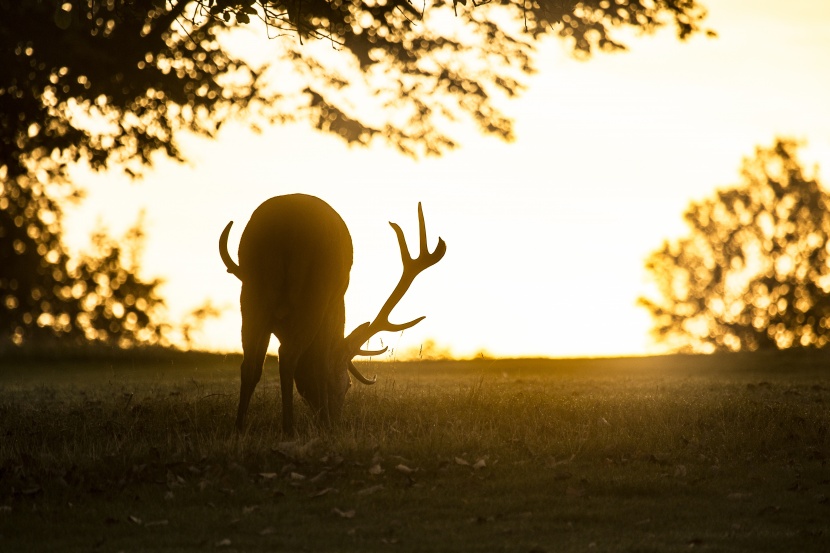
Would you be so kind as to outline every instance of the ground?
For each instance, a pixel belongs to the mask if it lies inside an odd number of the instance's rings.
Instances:
[[[318,429],[299,399],[299,437],[289,442],[281,435],[276,361],[269,358],[249,415],[249,429],[240,436],[233,429],[238,389],[238,357],[192,353],[115,353],[71,358],[55,356],[0,358],[0,549],[4,551],[489,551],[830,551],[830,356],[819,351],[616,359],[385,362],[361,365],[364,373],[379,375],[377,386],[353,385],[340,423]]]

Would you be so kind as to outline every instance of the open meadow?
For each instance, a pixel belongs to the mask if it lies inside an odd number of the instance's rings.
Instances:
[[[493,552],[634,551],[830,551],[830,356],[820,352],[580,360],[499,360],[363,363],[364,374],[378,374],[376,386],[352,385],[341,422],[330,429],[315,428],[305,405],[298,401],[298,439],[286,443],[281,435],[276,361],[270,357],[249,413],[247,434],[236,436],[233,427],[237,400],[239,357],[192,353],[132,354],[72,359],[0,359],[0,551],[361,551],[470,551]]]

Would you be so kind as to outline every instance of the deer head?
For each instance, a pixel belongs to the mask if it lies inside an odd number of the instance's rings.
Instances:
[[[241,297],[243,361],[241,367],[241,387],[236,426],[242,430],[252,394],[260,378],[270,335],[274,334],[280,342],[279,361],[283,432],[293,434],[293,390],[295,382],[300,394],[324,423],[339,416],[350,382],[349,373],[362,383],[373,384],[376,380],[364,377],[353,364],[353,357],[382,354],[386,349],[371,351],[361,348],[370,338],[380,332],[396,332],[415,326],[424,316],[401,324],[390,323],[389,317],[418,274],[440,261],[446,251],[446,245],[440,237],[434,251],[428,251],[424,217],[420,202],[418,206],[420,254],[414,259],[410,254],[401,228],[396,223],[390,223],[398,239],[403,263],[403,272],[401,278],[373,321],[364,323],[344,337],[345,315],[344,295],[348,286],[353,254],[351,237],[343,220],[328,204],[316,197],[298,194],[270,198],[255,210],[240,239],[238,266],[229,256],[227,244],[232,222],[226,226],[219,239],[220,254],[227,270],[242,281]]]

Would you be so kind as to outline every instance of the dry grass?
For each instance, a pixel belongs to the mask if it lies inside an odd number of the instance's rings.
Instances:
[[[254,399],[248,433],[238,438],[231,429],[236,400],[238,359],[198,355],[85,361],[5,360],[0,368],[0,550],[127,551],[263,551],[284,550],[337,551],[685,551],[691,548],[718,551],[827,551],[830,547],[830,478],[826,463],[830,449],[830,389],[824,354],[788,353],[784,354],[606,360],[385,363],[365,368],[379,373],[379,384],[350,391],[342,422],[330,429],[317,429],[301,407],[299,440],[284,444],[279,432],[276,371],[270,365]]]

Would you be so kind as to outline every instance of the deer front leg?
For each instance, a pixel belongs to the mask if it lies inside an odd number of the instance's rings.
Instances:
[[[279,351],[279,363],[280,383],[282,410],[282,420],[283,432],[285,436],[292,437],[294,433],[293,403],[294,377],[299,357],[288,348],[281,344]]]

